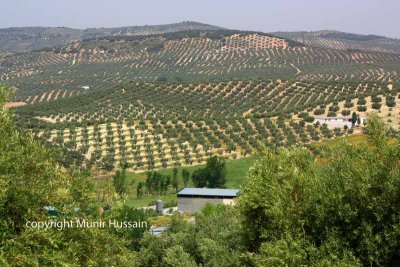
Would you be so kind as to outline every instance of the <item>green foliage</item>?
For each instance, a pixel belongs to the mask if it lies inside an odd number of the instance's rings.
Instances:
[[[122,196],[128,192],[126,181],[127,178],[126,169],[122,167],[120,171],[119,169],[113,177],[113,182],[114,188],[116,193]]]
[[[355,112],[352,113],[352,118],[351,119],[352,125],[355,125],[357,121],[358,117],[357,113]]]
[[[225,267],[243,266],[241,256],[241,254],[244,250],[239,232],[240,222],[237,216],[237,210],[231,207],[223,206],[206,206],[206,211],[202,211],[196,215],[196,224],[184,221],[178,214],[173,217],[170,227],[161,237],[156,237],[146,234],[141,243],[142,248],[139,254],[139,266],[147,266],[151,267],[164,266],[187,266],[218,266]],[[179,264],[180,261],[188,265]]]
[[[343,111],[342,109],[342,114],[343,116],[347,116],[351,114],[351,111],[349,110],[344,109]]]
[[[152,52],[157,52],[163,49],[164,48],[164,44],[162,43],[158,43],[160,44],[155,44],[147,49],[149,50],[147,51]]]
[[[354,105],[355,104],[350,101],[346,101],[344,105],[345,108],[350,108],[354,106]]]
[[[201,169],[195,170],[192,174],[192,181],[195,187],[203,188],[208,186],[208,173],[205,167]]]
[[[147,227],[127,228],[129,229],[119,228],[114,228],[115,234],[123,240],[126,240],[128,244],[126,245],[128,249],[138,251],[140,248],[140,241],[144,234],[144,233],[148,231],[150,227],[150,224],[146,215],[143,210],[133,209],[135,208],[129,207],[124,205],[123,207],[117,210],[115,215],[111,218],[121,222],[145,222]]]
[[[245,157],[258,148],[260,143],[268,143],[272,146],[290,146],[296,144],[303,144],[334,136],[330,129],[308,128],[313,118],[309,115],[312,110],[325,112],[328,105],[332,110],[339,105],[338,100],[385,93],[384,84],[368,82],[358,83],[338,81],[333,82],[287,81],[259,80],[261,81],[239,81],[203,83],[147,83],[135,82],[125,83],[113,88],[89,91],[76,97],[63,98],[34,105],[27,105],[16,109],[18,113],[17,121],[21,126],[29,128],[44,143],[52,143],[72,153],[66,160],[61,160],[65,166],[78,162],[76,151],[85,156],[85,164],[111,170],[122,161],[129,161],[132,169],[140,171],[200,164],[212,155],[223,155],[229,158]],[[299,114],[304,120],[287,124],[287,120],[291,120],[293,114]],[[58,118],[59,122],[47,123],[37,117]],[[102,136],[101,131],[106,128],[106,136]],[[361,89],[355,94],[356,87]],[[279,120],[272,119],[278,115]],[[242,97],[245,91],[247,97]]]
[[[317,109],[314,111],[314,115],[321,115],[325,113],[325,109],[319,109],[321,108]]]
[[[198,266],[190,255],[189,253],[185,252],[182,246],[178,245],[166,249],[165,256],[163,259],[164,266],[169,267],[193,267]]]
[[[143,36],[150,35],[153,31],[164,33],[171,38],[177,38],[183,31],[195,32],[199,30],[210,31],[206,36],[211,36],[215,35],[214,30],[223,36],[223,32],[218,31],[220,27],[194,22],[181,22],[179,23],[160,25],[153,25],[126,27],[104,28],[73,29],[62,27],[26,27],[3,29],[0,32],[0,37],[3,41],[0,45],[0,51],[26,52],[35,50],[50,51],[54,50],[54,52],[59,53],[65,48],[60,46],[69,44],[78,40],[95,39],[106,37],[111,43],[123,36],[128,40],[127,35],[131,36],[133,40],[138,40],[143,39]],[[74,48],[69,52],[74,53],[80,51]]]
[[[96,220],[97,216],[92,210],[97,210],[96,204],[89,201],[92,188],[85,173],[72,170],[68,172],[57,165],[54,154],[44,147],[33,140],[32,136],[22,133],[16,129],[12,122],[10,112],[3,106],[8,94],[4,86],[0,86],[0,220],[0,265],[5,266],[107,266],[115,265],[120,266],[131,266],[135,264],[135,255],[129,252],[125,245],[124,240],[119,238],[107,229],[65,229],[61,231],[53,228],[47,230],[26,228],[26,222],[49,220],[47,213],[43,210],[43,206],[54,206],[60,211],[57,220],[71,220],[76,218]],[[77,207],[79,211],[74,211]]]
[[[337,115],[335,112],[331,111],[329,111],[327,115],[329,117],[336,117]]]
[[[143,192],[144,184],[143,182],[139,182],[137,185],[137,197],[140,197],[145,193]]]
[[[188,170],[184,169],[182,169],[182,176],[183,182],[185,187],[187,187],[189,182],[190,176],[190,172]]]
[[[394,98],[395,97],[389,97],[389,95],[386,99],[386,105],[389,107],[394,107],[396,106],[396,102]]]
[[[247,183],[242,190],[239,205],[243,218],[244,234],[247,248],[256,254],[253,259],[255,265],[267,266],[282,265],[297,266],[301,265],[316,266],[330,266],[334,265],[347,266],[373,265],[378,266],[395,266],[399,264],[400,233],[399,228],[400,206],[400,172],[398,167],[400,163],[399,140],[389,142],[388,127],[375,114],[368,118],[368,132],[370,140],[375,146],[364,144],[351,145],[343,142],[332,148],[322,148],[321,157],[317,162],[306,150],[299,148],[287,149],[283,148],[276,150],[264,149],[260,160],[250,171]]]
[[[219,157],[215,156],[211,156],[207,161],[205,168],[199,169],[193,172],[192,176],[192,180],[195,187],[223,188],[225,187],[226,183],[226,169],[225,162],[224,158]]]
[[[310,123],[314,122],[315,118],[312,116],[306,116],[304,119],[304,121]]]
[[[165,194],[168,190],[168,189],[171,184],[175,191],[176,191],[179,184],[178,181],[177,177],[175,176],[174,180],[171,181],[171,176],[169,175],[165,175],[159,172],[155,171],[153,172],[148,172],[147,174],[147,178],[145,182],[146,190],[146,194],[150,195],[153,194]]]
[[[173,169],[172,180],[172,185],[175,191],[179,190],[178,189],[179,183],[177,175],[178,175],[178,169],[176,168]]]
[[[360,98],[359,100],[358,98],[357,105],[365,105],[366,104],[366,100],[364,98]]]
[[[358,106],[357,109],[358,110],[356,111],[363,112],[367,111],[367,107],[365,106]]]
[[[381,104],[377,102],[373,102],[372,104],[372,108],[377,110],[381,108]]]

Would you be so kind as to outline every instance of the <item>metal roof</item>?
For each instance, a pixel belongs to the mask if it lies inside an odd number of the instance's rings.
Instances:
[[[231,197],[236,197],[240,190],[236,189],[220,189],[200,188],[184,188],[178,192],[177,195],[180,196],[212,196]]]

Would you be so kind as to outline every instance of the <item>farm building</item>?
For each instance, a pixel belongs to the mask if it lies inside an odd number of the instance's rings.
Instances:
[[[184,188],[177,193],[178,205],[178,212],[196,212],[200,210],[206,203],[217,204],[234,205],[234,200],[237,196],[240,191],[237,189],[220,189],[198,188]]]
[[[318,123],[321,125],[325,124],[328,126],[326,127],[339,128],[344,128],[344,126],[348,126],[346,127],[350,128],[352,127],[352,118],[350,117],[316,117],[314,123]],[[360,118],[361,125],[363,125],[365,122],[365,118],[361,117]],[[357,126],[358,124],[356,123],[355,125]]]

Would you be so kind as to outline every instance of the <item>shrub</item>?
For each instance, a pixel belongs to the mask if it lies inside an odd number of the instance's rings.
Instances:
[[[381,104],[377,102],[375,102],[372,104],[372,108],[377,110],[381,108]]]
[[[360,99],[357,101],[357,105],[365,105],[366,104],[366,100],[364,99]]]
[[[238,206],[243,217],[245,247],[253,254],[253,266],[274,266],[277,258],[282,265],[307,266],[312,262],[317,266],[392,266],[399,266],[400,252],[399,247],[400,233],[398,229],[400,213],[400,192],[397,187],[400,183],[398,141],[389,142],[389,128],[374,114],[368,118],[368,136],[370,144],[342,144],[332,147],[322,147],[321,160],[316,160],[309,152],[301,148],[264,149],[261,153],[259,162],[251,169],[238,201]]]
[[[311,116],[308,116],[304,118],[304,121],[307,122],[312,123],[315,119],[315,118]]]
[[[340,113],[344,116],[347,116],[351,114],[351,111],[346,109],[342,110],[342,113]]]
[[[325,110],[323,109],[317,109],[314,111],[314,115],[321,115],[325,113]]]
[[[396,106],[396,102],[393,100],[387,100],[386,103],[387,106],[390,107],[395,107]]]
[[[358,110],[356,111],[363,112],[367,111],[367,107],[365,106],[358,106],[357,109]]]
[[[331,111],[327,113],[329,114],[326,116],[331,117],[336,117],[337,115],[335,112]]]
[[[380,97],[373,97],[372,100],[372,102],[377,103],[381,102],[382,100],[382,98]]]
[[[346,108],[350,108],[354,106],[355,105],[351,102],[345,102],[344,107]]]

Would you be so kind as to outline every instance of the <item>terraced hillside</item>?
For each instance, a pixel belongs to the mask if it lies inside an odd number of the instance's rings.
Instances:
[[[189,31],[147,36],[115,36],[77,42],[58,49],[11,55],[0,60],[0,80],[18,88],[15,101],[34,103],[55,98],[82,94],[88,91],[94,91],[109,88],[120,83],[130,81],[193,81],[198,82],[202,81],[248,79],[293,79],[315,81],[337,81],[341,80],[390,82],[399,80],[400,66],[400,54],[386,53],[345,51],[304,46],[296,42],[261,33],[230,31]]]
[[[394,53],[400,54],[400,39],[396,39],[373,35],[363,35],[347,33],[335,31],[317,31],[315,32],[279,32],[273,33],[274,35],[289,39],[309,46],[343,50],[355,50],[375,52]]]
[[[131,162],[134,170],[142,170],[203,163],[206,158],[215,153],[231,158],[238,158],[247,156],[259,147],[261,143],[270,146],[286,146],[314,142],[324,139],[329,139],[351,133],[347,128],[329,128],[324,125],[317,126],[313,124],[313,116],[325,116],[348,115],[355,110],[361,117],[373,110],[381,111],[398,128],[400,121],[399,86],[380,82],[331,82],[264,80],[262,81],[240,81],[197,83],[151,83],[135,82],[125,83],[113,88],[90,92],[77,96],[46,100],[17,108],[18,122],[30,128],[41,139],[70,151],[70,156],[64,160],[69,164],[73,162],[98,166],[110,170],[121,161]]]
[[[19,52],[27,52],[47,48],[55,47],[82,40],[106,36],[131,35],[143,35],[160,34],[170,32],[174,32],[192,30],[213,30],[222,29],[218,27],[195,22],[182,22],[180,23],[160,25],[144,26],[121,27],[113,28],[90,28],[82,30],[63,27],[30,27],[8,28],[0,29],[0,51]]]

